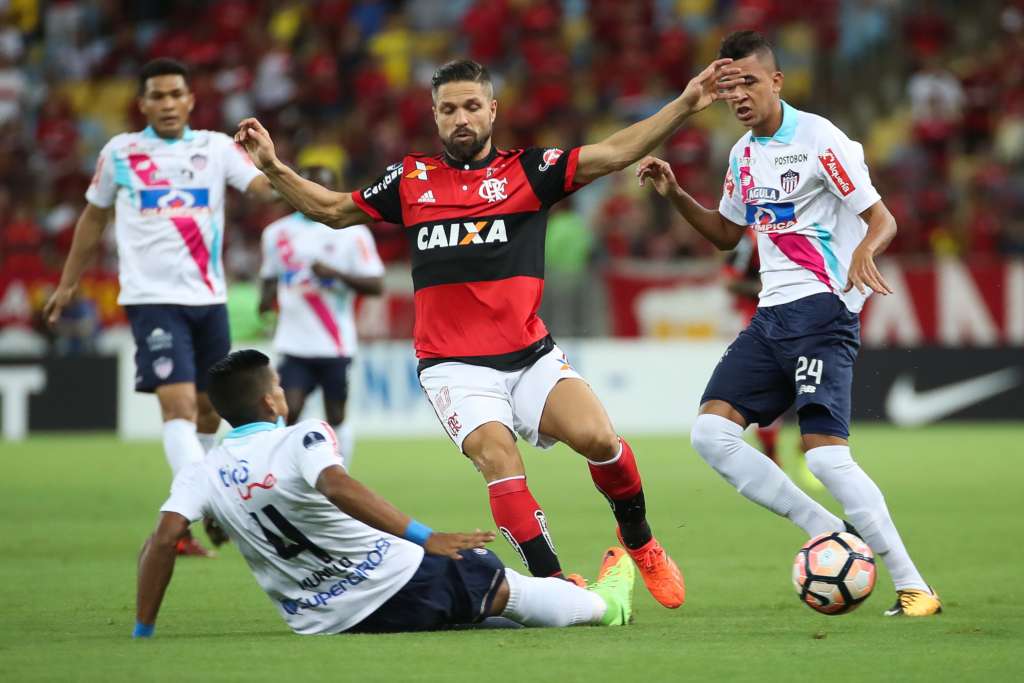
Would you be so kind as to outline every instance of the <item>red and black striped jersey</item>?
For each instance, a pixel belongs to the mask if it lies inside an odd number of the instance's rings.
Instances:
[[[453,360],[511,370],[530,365],[552,342],[537,312],[543,293],[545,232],[549,207],[583,186],[574,182],[580,148],[499,150],[493,148],[488,157],[477,162],[459,163],[444,154],[435,156],[411,154],[392,166],[373,184],[352,194],[355,203],[373,218],[403,225],[410,242],[416,313],[414,343],[421,367]]]

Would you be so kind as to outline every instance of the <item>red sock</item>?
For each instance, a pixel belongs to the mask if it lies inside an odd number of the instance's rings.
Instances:
[[[562,571],[547,529],[547,523],[543,511],[528,489],[524,475],[495,482],[488,485],[490,504],[494,521],[506,539],[520,555],[524,563],[534,576],[544,577],[561,575]]]
[[[612,461],[599,464],[589,463],[589,468],[593,481],[599,490],[612,501],[629,499],[637,495],[642,489],[642,484],[640,476],[632,449],[625,440],[620,438],[621,450],[619,456]]]

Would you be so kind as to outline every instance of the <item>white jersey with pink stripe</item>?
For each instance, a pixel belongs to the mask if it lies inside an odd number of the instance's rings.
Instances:
[[[832,292],[841,297],[850,312],[860,312],[866,297],[855,289],[843,294],[852,253],[866,233],[866,224],[858,215],[881,199],[871,182],[861,145],[853,141],[827,119],[794,108],[783,102],[783,121],[778,131],[769,139],[746,134],[732,147],[719,210],[726,219],[757,231],[762,287],[759,306],[774,306],[818,293]]]
[[[262,236],[262,264],[260,274],[262,279],[276,279],[279,314],[274,341],[275,350],[280,353],[307,358],[354,356],[357,349],[357,333],[354,316],[355,293],[343,282],[335,278],[318,277],[313,271],[314,264],[319,263],[343,275],[362,278],[383,276],[384,270],[372,234],[364,224],[339,230],[312,221],[299,213],[294,213],[267,225]]]
[[[227,302],[222,257],[226,184],[244,192],[259,173],[244,151],[223,133],[186,128],[181,139],[162,139],[149,127],[142,131],[117,135],[105,145],[98,159],[95,174],[85,196],[90,203],[101,208],[115,207],[115,232],[119,261],[120,294],[118,304],[151,304],[207,305]]]

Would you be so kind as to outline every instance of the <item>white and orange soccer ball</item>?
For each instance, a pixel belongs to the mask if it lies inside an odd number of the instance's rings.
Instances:
[[[876,566],[873,553],[864,541],[849,532],[834,532],[817,536],[806,543],[797,554],[793,566],[792,576],[795,589],[800,599],[813,609],[826,615],[837,615],[852,611],[871,595],[876,581]]]

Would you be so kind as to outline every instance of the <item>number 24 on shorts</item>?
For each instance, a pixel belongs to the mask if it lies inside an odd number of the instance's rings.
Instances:
[[[820,385],[822,377],[823,367],[823,361],[819,359],[809,359],[805,356],[800,356],[797,361],[794,379],[798,383],[807,381],[808,377],[814,378],[815,384]]]

